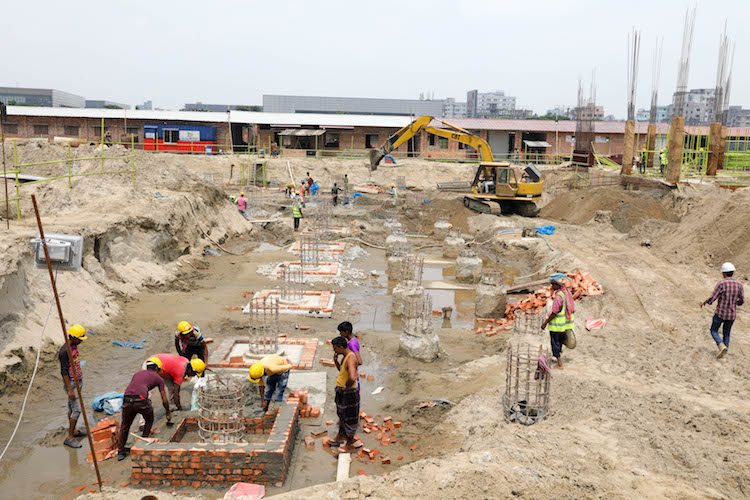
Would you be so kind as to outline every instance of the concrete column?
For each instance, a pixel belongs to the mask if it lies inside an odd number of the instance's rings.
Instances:
[[[668,144],[668,162],[666,174],[666,182],[673,184],[679,183],[681,173],[684,137],[685,132],[684,127],[684,118],[679,116],[674,116],[671,122],[669,139]]]
[[[621,175],[632,175],[633,159],[635,148],[634,139],[635,141],[635,124],[633,120],[627,120],[625,124],[622,167],[621,170]]]
[[[708,165],[706,173],[709,176],[715,176],[719,167],[723,162],[724,141],[722,131],[723,128],[721,123],[716,122],[711,124],[709,128],[709,146]]]
[[[514,153],[516,149],[517,150],[518,150],[519,157],[517,161],[520,161],[521,155],[523,154],[522,131],[516,131],[514,137]]]
[[[647,156],[646,162],[646,167],[654,167],[654,152],[656,140],[656,125],[652,123],[649,123],[647,131],[646,150],[648,151]]]

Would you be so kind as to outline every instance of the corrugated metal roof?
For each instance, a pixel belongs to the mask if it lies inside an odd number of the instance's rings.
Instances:
[[[327,128],[345,127],[400,128],[409,124],[415,117],[405,116],[392,116],[308,113],[272,113],[243,111],[215,112],[137,110],[69,108],[8,106],[8,116],[68,117],[118,119],[137,119],[159,121],[180,121],[214,123],[225,123],[229,120],[233,123],[260,124],[286,128],[308,126]],[[459,127],[470,130],[542,132],[574,134],[576,121],[570,120],[522,120],[500,119],[449,118],[445,120]],[[594,123],[595,134],[624,134],[624,121],[596,121]],[[708,126],[686,126],[686,133],[707,135]],[[726,136],[743,136],[748,134],[748,129],[726,128]],[[636,122],[636,134],[646,134],[648,125],[646,122]],[[669,129],[669,123],[660,123],[656,125],[658,134],[666,134]]]

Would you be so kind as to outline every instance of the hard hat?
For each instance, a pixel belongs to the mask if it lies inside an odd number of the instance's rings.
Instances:
[[[244,192],[240,192],[240,196],[244,196],[246,194]]]
[[[732,272],[736,271],[736,269],[734,265],[730,262],[726,262],[722,264],[721,269],[720,269],[722,273]]]
[[[147,359],[146,364],[152,364],[156,365],[159,369],[162,369],[163,365],[162,361],[158,357],[154,356]]]
[[[264,364],[257,362],[251,365],[249,369],[248,380],[253,383],[259,383],[261,379],[265,372]]]
[[[195,358],[190,361],[190,365],[195,373],[200,377],[202,377],[204,372],[206,369],[206,363],[199,358]]]
[[[85,328],[79,324],[73,324],[68,330],[68,335],[83,341],[87,339],[86,332]]]
[[[177,327],[178,331],[178,333],[182,335],[192,333],[193,329],[192,325],[188,322],[186,321],[182,321],[180,322],[179,322]]]

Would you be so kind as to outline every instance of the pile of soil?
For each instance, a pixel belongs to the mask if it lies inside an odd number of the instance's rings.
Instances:
[[[549,219],[563,221],[575,224],[584,224],[591,221],[601,211],[608,211],[612,224],[618,231],[626,233],[632,230],[636,226],[650,219],[662,220],[676,222],[679,218],[668,208],[669,194],[655,191],[651,192],[647,191],[629,192],[616,188],[602,187],[589,190],[571,191],[559,195],[541,210],[540,216]]]

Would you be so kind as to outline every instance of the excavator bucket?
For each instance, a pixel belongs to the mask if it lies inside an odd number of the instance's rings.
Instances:
[[[385,154],[381,149],[371,149],[369,152],[370,168],[371,172],[376,170],[381,160],[384,158]]]

